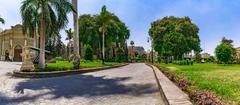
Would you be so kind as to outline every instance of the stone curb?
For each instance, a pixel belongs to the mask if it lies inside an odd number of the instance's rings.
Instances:
[[[180,89],[164,75],[158,68],[152,65],[148,64],[147,65],[149,66],[153,69],[156,80],[157,78],[157,82],[162,98],[163,96],[164,103],[167,105],[192,105],[191,101],[190,100],[189,96]]]
[[[99,71],[104,70],[115,68],[116,68],[128,65],[128,63],[119,65],[111,66],[104,67],[92,68],[85,68],[76,70],[60,71],[44,72],[22,72],[17,70],[13,71],[13,75],[14,77],[27,78],[40,78],[55,77],[65,76],[70,75],[81,74],[86,73]]]
[[[160,84],[156,73],[154,69],[151,64],[147,64],[146,62],[146,65],[152,68],[154,76],[158,86],[159,91],[165,105],[169,105],[168,101],[165,95],[164,94],[164,93]]]

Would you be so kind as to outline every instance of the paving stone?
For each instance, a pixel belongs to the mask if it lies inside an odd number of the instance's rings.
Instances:
[[[35,79],[31,79],[11,78],[10,76],[2,75],[0,77],[0,100],[1,104],[14,105],[28,104],[41,105],[104,105],[164,105],[157,86],[156,81],[151,68],[142,63],[137,64],[131,64],[123,67],[102,71],[89,73],[85,74],[61,77],[47,78]]]

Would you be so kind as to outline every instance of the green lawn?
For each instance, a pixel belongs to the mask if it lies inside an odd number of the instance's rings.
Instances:
[[[161,67],[166,68],[172,72],[173,72],[178,76],[182,77],[192,82],[194,86],[195,86],[199,89],[206,89],[211,91],[220,96],[225,100],[233,104],[240,104],[240,65],[229,65],[209,64],[195,64],[192,66],[182,66],[171,64],[159,64]]]
[[[68,70],[72,70],[73,68],[73,64],[71,62],[65,61],[58,61],[55,63],[48,63],[45,69],[46,70],[35,70],[36,72],[47,71],[57,71]],[[103,62],[95,61],[93,62],[81,62],[80,67],[83,68],[93,68],[98,67],[111,66],[116,65],[121,63],[113,62],[105,62],[104,66],[102,63]]]

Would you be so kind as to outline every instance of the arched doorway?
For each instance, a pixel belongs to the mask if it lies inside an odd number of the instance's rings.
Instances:
[[[19,45],[17,45],[14,49],[14,56],[13,60],[16,61],[21,62],[22,60],[22,56],[21,55],[22,51],[22,47]]]

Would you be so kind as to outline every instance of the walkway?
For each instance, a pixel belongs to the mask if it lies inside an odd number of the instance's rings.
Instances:
[[[159,93],[155,79],[153,74],[152,69],[144,64],[131,64],[124,67],[118,68],[81,75],[68,76],[64,77],[49,78],[39,79],[28,79],[12,78],[8,76],[0,76],[0,103],[5,104],[16,105],[14,104],[33,105],[162,105],[162,100]]]
[[[20,69],[22,63],[20,62],[8,62],[0,61],[0,76],[3,75],[7,74],[7,73],[11,72],[16,69]]]

